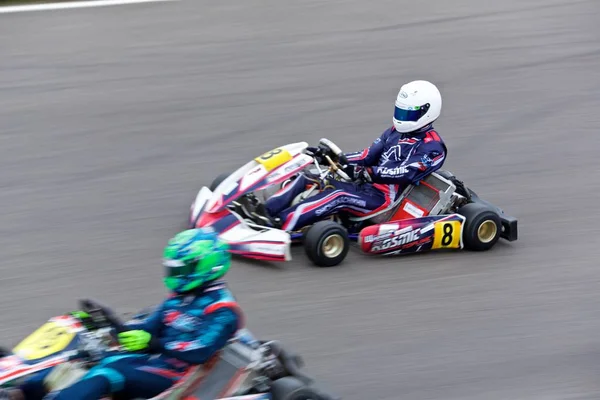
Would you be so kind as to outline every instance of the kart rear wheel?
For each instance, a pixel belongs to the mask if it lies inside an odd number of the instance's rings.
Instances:
[[[501,220],[498,214],[492,209],[482,204],[476,203],[469,203],[459,209],[458,213],[464,216],[466,220],[463,232],[463,237],[464,245],[467,250],[478,251],[485,251],[490,249],[496,244],[499,239],[502,228]]]
[[[309,259],[316,265],[320,267],[331,267],[340,264],[345,258],[349,250],[350,244],[347,232],[341,225],[335,222],[326,220],[328,221],[320,221],[310,227],[304,238],[304,245],[305,251]]]
[[[218,186],[221,183],[231,174],[229,173],[223,173],[219,175],[214,179],[209,187],[210,190],[214,192],[214,191]]]
[[[293,377],[284,377],[274,381],[271,387],[270,393],[272,397],[272,400],[321,400],[321,395],[313,389],[307,386],[297,378]]]

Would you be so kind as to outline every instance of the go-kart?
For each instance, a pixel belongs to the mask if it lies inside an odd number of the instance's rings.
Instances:
[[[502,209],[482,199],[449,171],[438,170],[420,181],[405,188],[399,197],[383,209],[364,215],[339,213],[294,231],[286,231],[274,228],[265,212],[264,205],[268,198],[286,186],[299,174],[309,175],[314,183],[292,201],[291,206],[311,197],[328,186],[331,180],[352,181],[343,168],[347,161],[341,149],[328,139],[320,139],[318,155],[307,151],[308,142],[293,143],[276,148],[254,159],[231,173],[222,174],[215,178],[210,187],[202,187],[191,205],[187,227],[213,227],[230,247],[232,253],[250,258],[275,261],[291,261],[291,243],[303,243],[308,258],[317,266],[326,267],[338,265],[347,255],[351,242],[356,242],[364,253],[379,255],[394,255],[438,250],[461,249],[483,251],[491,249],[500,238],[509,241],[517,241],[517,219],[504,213]]]
[[[301,357],[288,351],[277,341],[257,341],[247,329],[242,329],[221,351],[205,364],[191,367],[177,384],[152,399],[157,400],[310,400],[328,400],[337,398],[316,387],[313,379],[301,371],[302,363]],[[15,388],[29,376],[50,368],[54,369],[44,378],[44,384],[48,392],[62,389],[76,382],[109,351],[119,351],[115,333],[125,328],[112,310],[93,300],[80,300],[81,312],[68,313],[51,318],[37,330],[17,345],[12,351],[2,350],[0,357],[0,388]],[[132,318],[138,321],[146,317],[152,310],[148,309],[137,314]],[[111,400],[134,400],[114,395]]]

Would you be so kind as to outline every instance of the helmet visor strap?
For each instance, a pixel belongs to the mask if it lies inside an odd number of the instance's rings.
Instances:
[[[419,120],[422,116],[426,114],[429,108],[430,104],[426,104],[422,106],[409,107],[405,108],[401,108],[396,105],[395,108],[394,117],[396,120],[410,122],[415,122]]]

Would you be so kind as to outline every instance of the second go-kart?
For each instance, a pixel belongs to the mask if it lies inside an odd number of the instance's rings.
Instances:
[[[277,341],[257,341],[249,331],[242,329],[226,346],[206,364],[191,367],[178,383],[151,400],[328,400],[339,399],[317,387],[313,379],[303,372],[301,357],[290,352]],[[68,313],[51,318],[37,330],[11,350],[2,350],[0,356],[0,388],[18,387],[22,381],[33,374],[53,368],[43,381],[48,391],[60,390],[78,381],[91,367],[101,360],[107,350],[118,351],[119,347],[114,333],[122,329],[122,323],[110,309],[93,300],[81,300],[81,312]],[[152,310],[147,309],[134,316],[137,320],[145,318]],[[140,400],[114,396],[111,400]]]
[[[320,139],[319,146],[323,158],[307,154],[308,142],[298,142],[279,147],[256,158],[231,173],[223,174],[214,179],[210,187],[201,187],[190,209],[188,228],[212,226],[230,246],[232,253],[250,258],[275,261],[291,261],[291,243],[302,243],[309,259],[317,266],[328,267],[340,264],[347,255],[351,242],[356,242],[364,253],[378,255],[395,255],[435,250],[464,249],[479,251],[489,250],[501,239],[514,242],[518,237],[517,219],[507,214],[500,208],[482,199],[449,171],[438,170],[417,183],[406,187],[398,198],[383,209],[361,216],[335,214],[313,224],[294,231],[286,231],[270,226],[264,212],[264,204],[270,196],[280,190],[299,174],[310,174],[315,183],[294,199],[290,206],[310,197],[327,187],[327,182],[333,179],[349,182],[350,178],[343,170],[346,160],[340,148],[328,139]]]

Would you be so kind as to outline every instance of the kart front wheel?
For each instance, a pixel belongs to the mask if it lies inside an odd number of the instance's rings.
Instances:
[[[485,205],[477,203],[469,203],[459,209],[458,213],[464,216],[466,220],[463,232],[463,240],[466,249],[474,251],[485,251],[491,249],[499,240],[502,227],[501,221],[499,215],[493,210]]]
[[[349,250],[350,244],[347,232],[341,225],[332,221],[320,221],[310,227],[304,238],[304,245],[305,251],[309,259],[316,265],[320,267],[331,267],[340,264],[346,256]]]
[[[323,397],[313,389],[307,386],[298,379],[294,377],[284,377],[274,381],[271,387],[270,393],[273,400],[319,400]]]
[[[214,192],[214,190],[231,174],[227,173],[223,173],[219,175],[214,179],[209,187],[210,190]]]

